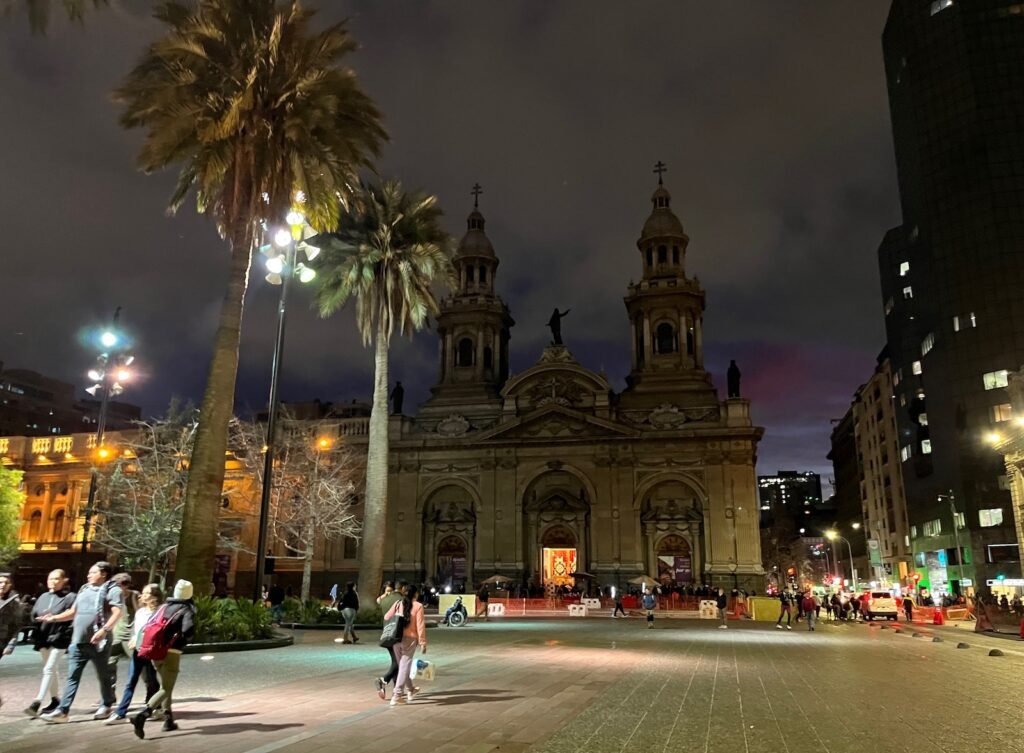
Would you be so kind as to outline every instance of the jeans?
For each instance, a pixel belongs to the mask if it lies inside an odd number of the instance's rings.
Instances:
[[[166,714],[171,712],[172,694],[180,669],[181,652],[169,651],[164,660],[153,662],[160,679],[160,689],[146,702],[149,709],[163,708]]]
[[[272,605],[270,610],[272,622],[280,624],[283,618],[283,603]]]
[[[155,669],[150,661],[139,657],[137,651],[132,651],[128,677],[120,703],[116,711],[117,715],[122,717],[126,716],[133,697],[136,686],[140,677],[144,677],[147,691],[146,696],[147,703],[160,688]]]
[[[621,603],[616,603],[613,612],[613,617],[616,616],[620,611],[624,617],[627,616],[625,611]]]
[[[117,703],[109,679],[109,663],[110,644],[108,640],[102,649],[90,643],[80,644],[72,644],[68,650],[69,667],[68,672],[69,676],[65,688],[64,695],[60,703],[60,709],[64,714],[68,713],[73,703],[78,690],[81,677],[86,665],[92,661],[95,668],[99,682],[103,706],[112,707]]]
[[[349,607],[341,610],[345,621],[344,636],[343,640],[350,640],[354,642],[356,639],[354,632],[354,623],[357,613],[355,609]]]
[[[812,632],[815,628],[816,612],[815,610],[809,610],[804,613],[808,624],[808,630]]]
[[[776,624],[779,625],[781,624],[783,616],[785,616],[787,625],[791,625],[791,609],[788,605],[786,606],[782,606],[779,617]]]
[[[399,671],[399,661],[395,654],[392,647],[384,648],[388,653],[391,664],[386,674],[382,676],[385,685],[392,682],[395,682]]]
[[[413,689],[413,684],[410,678],[411,669],[418,643],[417,636],[405,636],[401,642],[394,645],[392,649],[399,666],[394,693],[398,695]]]
[[[718,616],[722,625],[725,625],[727,620],[727,611],[725,607],[718,607]]]
[[[43,663],[43,672],[39,692],[35,700],[42,702],[52,698],[60,698],[59,661],[65,654],[67,650],[48,647],[41,647],[38,652]]]

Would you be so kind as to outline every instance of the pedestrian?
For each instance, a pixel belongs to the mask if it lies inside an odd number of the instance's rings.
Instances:
[[[122,597],[124,604],[124,610],[113,628],[111,636],[111,648],[109,662],[109,676],[115,699],[117,695],[117,665],[121,659],[125,659],[129,665],[129,673],[131,669],[131,650],[129,646],[134,633],[133,626],[135,615],[139,607],[139,593],[134,590],[130,574],[122,572],[112,576],[111,581],[121,589]]]
[[[808,631],[815,631],[815,622],[817,606],[817,602],[811,591],[806,591],[802,599],[801,607],[807,621]]]
[[[419,690],[411,680],[411,671],[417,646],[425,654],[427,650],[427,638],[423,605],[417,600],[418,588],[414,585],[410,585],[405,588],[404,598],[395,602],[384,616],[386,622],[398,611],[406,619],[401,641],[391,647],[399,666],[398,674],[390,704],[394,706],[411,702]]]
[[[355,620],[359,607],[359,600],[353,582],[348,582],[340,601],[341,612],[345,622],[345,626],[342,644],[353,644],[358,642],[358,638],[354,632],[354,626]]]
[[[105,723],[111,724],[125,721],[139,678],[143,677],[146,687],[146,699],[147,704],[160,688],[155,667],[150,659],[139,657],[139,650],[145,628],[164,601],[164,594],[157,583],[145,585],[139,599],[139,605],[134,617],[132,634],[129,639],[127,647],[131,661],[127,681],[119,704],[113,715]]]
[[[486,584],[483,584],[480,589],[477,595],[477,610],[475,616],[479,617],[482,613],[484,620],[488,622],[488,612],[489,592]]]
[[[746,611],[747,596],[745,590],[739,590],[737,593],[734,610],[737,618],[743,618],[747,616]]]
[[[728,598],[723,588],[719,588],[716,601],[720,622],[719,629],[727,629],[726,618],[726,613],[728,602]]]
[[[623,617],[627,616],[626,612],[623,605],[623,598],[621,592],[616,591],[614,598],[614,608],[612,617],[615,619],[620,611]]]
[[[404,590],[407,584],[403,581],[397,581],[397,590],[389,580],[385,585],[383,593],[377,598],[377,602],[381,609],[382,614],[387,614],[394,604],[402,600]],[[384,676],[376,678],[375,683],[378,696],[381,700],[385,700],[387,684],[394,682],[398,675],[399,663],[391,647],[384,647],[389,656],[390,667]]]
[[[909,592],[903,595],[902,604],[907,623],[912,622],[914,602],[911,594]]]
[[[331,603],[330,606],[335,609],[339,609],[339,603],[338,599],[339,595],[339,585],[335,582],[330,590],[329,594]]]
[[[178,727],[174,720],[172,709],[172,694],[179,673],[182,651],[194,633],[196,608],[193,598],[193,584],[186,580],[178,580],[171,598],[150,618],[149,631],[143,630],[143,637],[147,640],[153,635],[153,645],[166,647],[166,656],[162,659],[153,658],[153,663],[159,677],[160,689],[148,700],[145,708],[131,719],[136,736],[142,740],[145,736],[144,725],[156,708],[162,708],[164,721],[162,731],[175,731]],[[154,626],[159,627],[159,633],[155,633]]]
[[[268,599],[271,609],[271,619],[273,623],[280,625],[283,618],[283,605],[286,597],[284,588],[277,584],[271,586],[268,592]]]
[[[776,629],[782,629],[781,623],[784,616],[786,619],[786,629],[791,631],[792,627],[791,623],[792,611],[792,598],[790,594],[786,589],[779,592],[780,612],[776,625]]]
[[[645,588],[643,594],[642,601],[642,605],[646,612],[647,626],[648,629],[653,629],[654,625],[654,611],[657,605],[657,601],[652,591]]]
[[[109,661],[112,631],[124,609],[121,589],[111,581],[112,565],[104,560],[91,566],[87,574],[87,582],[80,590],[73,604],[62,613],[45,615],[40,621],[46,623],[72,621],[72,636],[68,651],[69,664],[67,680],[62,698],[57,708],[41,717],[47,723],[64,723],[68,721],[69,712],[76,696],[85,666],[91,662],[95,668],[100,686],[102,700],[94,715],[97,720],[106,719],[111,713],[116,702],[109,676]]]
[[[64,570],[56,569],[49,573],[47,581],[48,591],[37,599],[31,611],[31,622],[35,627],[32,636],[34,650],[38,652],[43,664],[42,679],[37,697],[25,710],[26,714],[33,717],[40,713],[50,713],[59,706],[61,689],[59,673],[60,659],[65,656],[72,637],[72,624],[67,623],[42,622],[42,616],[62,613],[70,608],[75,600],[75,594],[69,592],[67,587],[68,579]],[[48,699],[48,705],[42,708],[42,702]]]
[[[859,619],[860,599],[855,593],[850,601],[851,608],[852,614],[852,620],[856,622]]]
[[[14,651],[22,625],[22,605],[19,595],[13,588],[13,580],[10,573],[0,573],[0,644],[3,657],[10,656]],[[2,705],[2,698],[0,698],[0,705]]]
[[[833,605],[832,598],[830,598],[828,594],[823,595],[823,600],[826,611],[826,616],[829,622],[833,622]]]

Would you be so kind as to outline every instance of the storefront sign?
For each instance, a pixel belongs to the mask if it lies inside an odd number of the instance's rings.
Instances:
[[[875,539],[868,539],[867,544],[869,555],[870,565],[874,567],[880,567],[882,564],[881,554],[879,541]]]
[[[1024,578],[1007,578],[1002,580],[994,579],[988,579],[985,583],[989,586],[1023,587],[1024,587]]]

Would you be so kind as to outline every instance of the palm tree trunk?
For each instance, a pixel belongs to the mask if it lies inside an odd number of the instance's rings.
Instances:
[[[252,243],[251,226],[246,216],[233,233],[230,272],[226,294],[222,306],[211,364],[189,467],[188,481],[175,568],[175,577],[193,582],[196,595],[206,595],[212,592],[212,579],[216,552],[218,521],[225,471],[225,455],[229,422],[232,417],[244,297],[248,280]]]
[[[363,598],[377,597],[383,578],[383,552],[386,540],[388,461],[389,450],[387,397],[388,393],[388,334],[379,318],[375,342],[375,370],[373,400],[370,420],[363,516],[362,542],[359,551],[359,570],[358,589]]]

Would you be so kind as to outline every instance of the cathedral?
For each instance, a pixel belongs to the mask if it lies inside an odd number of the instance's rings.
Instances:
[[[439,363],[437,382],[416,416],[394,415],[390,418],[389,523],[384,572],[439,584],[473,584],[497,573],[536,587],[571,582],[572,573],[586,573],[602,585],[623,585],[642,575],[671,584],[703,584],[763,591],[755,466],[756,448],[764,430],[751,424],[749,402],[739,396],[738,373],[730,377],[729,396],[721,400],[703,363],[705,294],[697,277],[685,274],[688,238],[660,179],[637,243],[640,282],[629,284],[624,301],[631,340],[631,369],[622,392],[614,391],[605,376],[578,362],[562,341],[558,308],[551,315],[552,341],[529,368],[514,374],[510,368],[509,343],[515,319],[498,292],[499,257],[485,231],[485,219],[476,202],[455,256],[459,287],[442,302],[437,324]]]

